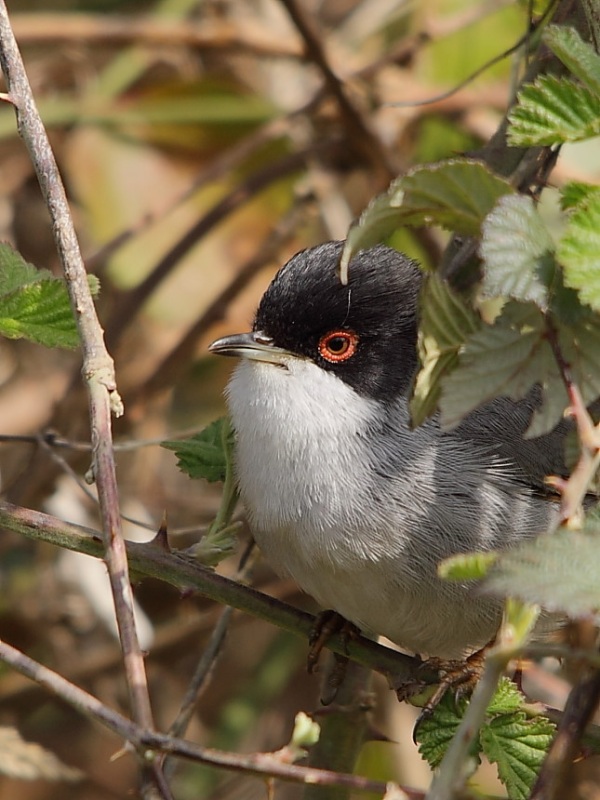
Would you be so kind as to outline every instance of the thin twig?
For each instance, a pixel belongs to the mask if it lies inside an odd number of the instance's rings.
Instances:
[[[461,791],[468,776],[469,760],[469,751],[485,719],[486,712],[512,655],[504,652],[498,648],[487,652],[483,675],[477,684],[458,728],[453,736],[437,773],[426,796],[426,800],[453,800]]]
[[[430,97],[420,100],[390,103],[389,105],[400,108],[407,107],[421,107],[436,104],[443,100],[447,99],[475,81],[479,77],[494,66],[515,53],[529,41],[533,33],[533,29],[529,29],[511,46],[485,62],[479,67],[472,72],[465,78],[457,83],[452,88]],[[536,28],[540,28],[545,22],[552,11],[558,0],[551,0],[544,12],[536,24]]]
[[[600,671],[596,671],[589,675],[573,688],[558,726],[557,732],[530,795],[530,800],[557,800],[569,796],[569,782],[573,761],[580,752],[583,735],[600,702]]]
[[[135,723],[102,703],[96,698],[68,681],[57,673],[38,663],[7,643],[0,641],[0,659],[65,701],[89,718],[99,722],[141,752],[148,763],[153,763],[157,753],[165,753],[219,768],[261,776],[274,777],[291,782],[317,784],[324,786],[346,786],[360,792],[373,792],[384,794],[387,788],[386,784],[359,776],[339,774],[331,771],[296,766],[284,763],[275,754],[261,753],[245,755],[205,748],[188,741],[151,731]],[[422,798],[422,792],[406,790],[410,798]]]
[[[134,718],[143,727],[152,728],[153,723],[143,659],[136,633],[133,612],[133,600],[119,514],[118,495],[112,446],[111,413],[122,414],[122,404],[116,388],[113,362],[104,345],[102,330],[97,318],[64,188],[48,138],[37,110],[21,57],[13,34],[4,0],[0,0],[0,62],[10,98],[16,113],[18,130],[30,154],[53,225],[53,233],[58,253],[62,264],[83,350],[83,373],[88,391],[93,451],[93,469],[98,488],[104,536],[105,553],[123,650],[127,681]]]
[[[288,155],[254,173],[219,201],[168,251],[144,280],[130,292],[122,296],[116,304],[106,325],[106,341],[111,346],[115,344],[128,324],[132,322],[136,314],[152,293],[179,263],[182,257],[188,253],[206,234],[244,204],[273,183],[298,171],[304,166],[308,157],[318,153],[324,154],[334,152],[339,148],[341,140],[336,138],[316,142],[308,148]]]
[[[155,369],[152,375],[138,388],[133,388],[133,394],[127,399],[132,403],[138,398],[146,399],[157,392],[173,385],[195,352],[199,339],[206,334],[211,327],[225,317],[229,305],[243,290],[263,267],[278,256],[280,250],[296,231],[304,211],[304,204],[294,207],[270,232],[265,238],[261,247],[241,266],[232,280],[214,299],[195,323],[169,352]]]
[[[156,47],[190,47],[214,50],[235,50],[272,58],[303,58],[301,44],[291,37],[287,40],[278,32],[269,34],[264,27],[245,19],[243,25],[222,19],[204,19],[199,23],[192,20],[173,20],[164,18],[116,16],[110,17],[104,14],[35,13],[14,14],[12,20],[14,31],[22,46],[28,44],[77,41],[92,44],[112,44],[133,43]]]
[[[179,713],[169,728],[169,734],[178,738],[185,734],[194,709],[221,652],[234,610],[231,606],[227,606],[222,612],[217,623],[214,627],[207,646],[202,654],[190,683],[182,701]],[[248,573],[252,565],[251,555],[254,548],[254,542],[250,541],[242,555],[235,580],[245,582],[248,578]]]
[[[395,176],[397,171],[391,162],[391,159],[383,144],[371,130],[361,114],[349,98],[342,82],[333,71],[330,65],[316,25],[298,0],[280,0],[304,40],[309,58],[316,64],[322,73],[327,89],[335,98],[348,127],[348,135],[356,151],[377,169],[383,183],[387,183]]]
[[[314,616],[249,587],[227,578],[200,565],[193,559],[177,553],[170,553],[152,543],[127,542],[127,552],[131,570],[136,575],[157,578],[183,591],[195,591],[216,602],[236,608],[297,635],[308,637],[315,624]],[[101,558],[102,548],[100,538],[96,531],[57,519],[41,512],[18,507],[6,502],[0,502],[0,527],[36,540]],[[373,669],[389,677],[394,684],[419,680],[425,683],[435,683],[438,679],[437,671],[427,670],[420,659],[408,656],[362,637],[350,638],[336,634],[326,643],[327,648]]]

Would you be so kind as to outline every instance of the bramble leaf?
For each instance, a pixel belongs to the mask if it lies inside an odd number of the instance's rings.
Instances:
[[[210,482],[221,482],[225,480],[228,465],[231,461],[234,435],[227,418],[223,417],[210,424],[200,432],[187,439],[164,441],[160,444],[167,449],[174,451],[178,459],[178,467],[191,478],[202,478]]]
[[[525,301],[532,301],[545,311],[549,305],[548,288],[552,281],[555,270],[555,264],[553,254],[554,246],[549,233],[531,198],[523,195],[508,195],[501,198],[483,223],[482,230],[483,235],[480,250],[484,263],[483,290],[485,295],[491,297],[506,296]]]
[[[575,210],[578,206],[584,205],[590,200],[600,195],[600,186],[585,183],[577,181],[572,181],[565,184],[561,191],[561,208],[565,211]]]
[[[391,184],[387,192],[374,200],[363,213],[358,221],[349,231],[341,260],[341,267],[343,276],[351,259],[356,252],[383,240],[401,225],[437,225],[467,235],[478,235],[485,215],[492,209],[499,197],[514,191],[508,181],[496,175],[480,162],[467,159],[452,159],[438,163],[419,166]]]
[[[526,436],[538,436],[549,431],[559,422],[568,403],[564,382],[549,342],[546,320],[534,304],[509,301],[493,325],[485,325],[467,340],[460,354],[458,367],[449,375],[443,378],[440,406],[442,427],[452,428],[474,408],[499,396],[507,396],[516,400],[523,398],[535,383],[543,388],[543,402],[534,415]],[[586,404],[592,403],[600,394],[600,324],[597,319],[588,316],[577,319],[571,325],[555,319],[556,335],[560,349]]]
[[[562,528],[550,535],[543,536],[499,554],[482,585],[483,591],[496,595],[516,597],[525,602],[538,604],[548,611],[564,613],[573,618],[586,618],[600,621],[600,588],[597,577],[600,570],[600,521],[593,515],[588,515],[582,532]]]
[[[419,745],[419,752],[432,768],[436,768],[440,763],[459,725],[465,709],[467,701],[463,699],[456,701],[451,692],[447,692],[440,702],[435,708],[431,716],[423,718],[416,731],[416,738]],[[475,761],[473,769],[479,764],[480,743],[475,739],[472,755]]]
[[[453,581],[480,580],[486,575],[497,557],[497,553],[491,553],[475,552],[477,553],[460,554],[450,557],[441,562],[438,567],[438,573],[442,578]]]
[[[520,147],[537,146],[546,146],[582,140],[600,134],[600,97],[570,78],[545,75],[538,78],[535,83],[524,86],[518,95],[518,103],[509,114],[510,126],[508,132],[508,140],[511,145]]]
[[[418,374],[410,404],[412,423],[417,426],[436,411],[441,391],[441,377],[451,372],[458,360],[458,353],[467,338],[477,330],[479,322],[475,314],[448,285],[434,274],[430,274],[427,278],[421,297],[421,317],[419,333],[419,352],[422,368]]]
[[[497,765],[498,774],[511,800],[527,800],[551,741],[556,727],[546,717],[527,718],[524,712],[519,711],[512,714],[504,714],[494,718],[481,729],[480,738],[483,751],[489,760]]]
[[[600,311],[600,190],[587,196],[586,202],[574,210],[570,217],[566,230],[559,244],[557,258],[563,266],[566,285],[578,290],[581,300],[590,305],[595,311]]]
[[[574,28],[565,26],[549,25],[545,30],[543,36],[545,42],[569,70],[574,75],[580,79],[591,91],[600,96],[600,58],[591,45],[585,42]]]
[[[12,339],[24,338],[47,347],[76,348],[80,342],[66,286],[63,280],[55,277],[47,270],[39,270],[34,266],[25,262],[21,255],[6,243],[0,243],[0,334]],[[97,293],[98,283],[96,277],[90,276],[90,287],[93,293]]]

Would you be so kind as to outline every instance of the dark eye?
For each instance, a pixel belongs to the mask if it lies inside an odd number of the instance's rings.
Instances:
[[[341,362],[346,360],[352,357],[356,351],[358,341],[358,337],[353,331],[335,330],[326,334],[319,340],[318,349],[321,356],[326,360],[332,363]]]

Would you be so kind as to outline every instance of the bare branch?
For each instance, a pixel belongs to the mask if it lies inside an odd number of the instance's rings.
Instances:
[[[121,527],[112,443],[111,412],[121,415],[123,408],[117,391],[113,362],[106,349],[90,291],[64,188],[46,132],[36,107],[24,66],[13,34],[4,0],[0,0],[0,62],[10,98],[16,113],[18,130],[29,152],[53,225],[53,234],[64,272],[83,350],[83,373],[88,392],[92,435],[93,469],[99,492],[106,558],[123,650],[126,674],[134,718],[145,727],[152,728],[152,717],[143,660],[136,634],[133,613],[133,600]]]
[[[90,718],[100,723],[128,742],[150,763],[154,762],[156,753],[164,753],[219,768],[300,783],[317,784],[323,786],[346,786],[354,791],[384,794],[388,788],[385,783],[374,781],[358,776],[336,773],[332,771],[296,766],[284,762],[278,758],[277,754],[259,753],[244,755],[206,748],[187,741],[147,730],[106,706],[96,698],[6,643],[0,640],[0,659],[58,696]],[[405,790],[407,797],[417,799],[424,797],[421,792]]]
[[[269,34],[263,27],[246,19],[243,26],[224,19],[218,20],[203,19],[201,23],[196,23],[192,20],[174,20],[162,18],[115,16],[111,18],[105,14],[36,13],[13,14],[12,21],[14,31],[21,44],[32,44],[75,41],[102,45],[111,44],[135,43],[155,47],[178,47],[187,46],[201,49],[242,51],[264,57],[302,58],[302,47],[291,37],[287,41],[280,35]]]
[[[170,553],[152,543],[141,544],[127,541],[126,545],[131,571],[138,577],[146,576],[156,578],[172,585],[183,591],[195,591],[216,602],[229,605],[295,634],[308,637],[316,621],[313,616],[254,589],[227,578],[199,565],[196,560],[176,552]],[[0,502],[0,526],[25,536],[96,557],[101,557],[102,547],[98,533],[90,529],[62,521],[43,513],[15,506],[6,502]],[[332,651],[346,656],[387,676],[395,684],[419,680],[425,683],[435,683],[438,679],[437,672],[427,668],[419,658],[407,656],[363,637],[348,639],[338,634],[331,637],[326,645]]]

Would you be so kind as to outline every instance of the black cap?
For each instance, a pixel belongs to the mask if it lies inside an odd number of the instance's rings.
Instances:
[[[359,252],[350,264],[348,285],[342,285],[339,279],[338,267],[343,245],[341,241],[327,243],[298,253],[279,271],[260,302],[253,329],[270,337],[275,346],[312,360],[322,368],[332,372],[362,395],[385,401],[407,392],[417,367],[418,297],[422,282],[422,273],[415,263],[394,249],[381,245]]]

